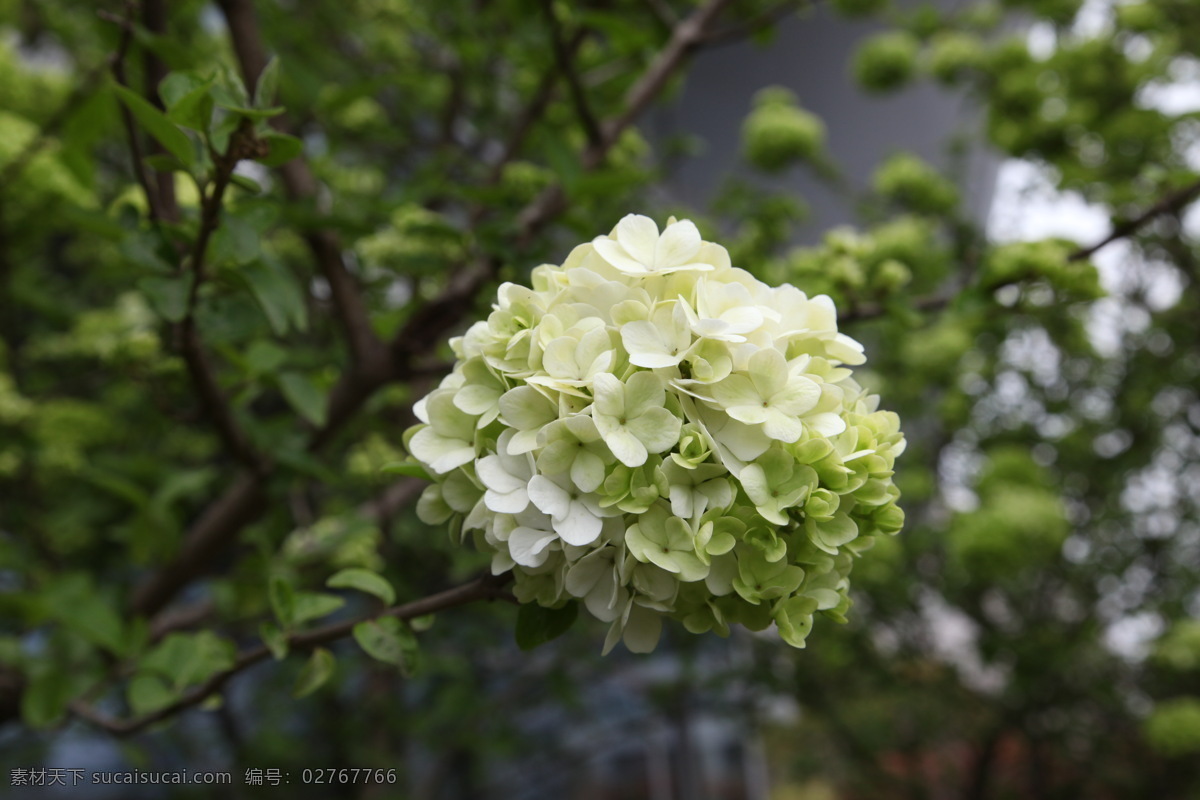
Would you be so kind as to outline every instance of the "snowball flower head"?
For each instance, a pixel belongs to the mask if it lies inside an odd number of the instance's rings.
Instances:
[[[512,572],[517,599],[555,609],[576,602],[610,627],[605,652],[620,641],[637,653],[655,648],[664,618],[679,620],[688,631],[727,634],[732,623],[758,631],[773,626],[787,643],[802,648],[817,613],[840,621],[847,609],[851,563],[881,535],[895,534],[904,523],[892,479],[894,459],[905,449],[898,418],[856,383],[849,367],[865,363],[862,346],[836,329],[836,308],[827,296],[808,297],[795,286],[770,287],[733,265],[725,248],[703,241],[694,223],[670,219],[662,230],[650,218],[629,214],[610,234],[576,247],[563,264],[533,269],[530,287],[504,283],[489,317],[450,342],[458,359],[453,372],[414,409],[422,422],[406,433],[407,448],[434,478],[417,508],[429,524],[444,524],[491,555],[494,573]]]

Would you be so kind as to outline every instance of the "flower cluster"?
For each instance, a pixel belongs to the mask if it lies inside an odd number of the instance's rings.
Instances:
[[[456,534],[472,533],[478,547],[491,554],[494,573],[513,571],[517,599],[553,608],[578,599],[598,619],[611,623],[605,652],[622,638],[630,651],[648,652],[657,644],[663,616],[679,619],[689,631],[727,633],[732,622],[760,631],[774,623],[785,642],[802,648],[816,611],[840,620],[848,605],[848,576],[853,558],[870,546],[874,535],[896,533],[904,523],[891,478],[894,458],[905,448],[896,414],[877,410],[878,397],[865,394],[847,367],[865,362],[861,345],[837,331],[835,308],[827,296],[808,297],[792,285],[771,288],[732,264],[725,248],[702,240],[694,223],[671,219],[662,233],[648,217],[629,215],[609,234],[575,248],[562,266],[544,265],[532,270],[532,288],[505,283],[490,316],[450,342],[458,359],[453,372],[415,408],[422,423],[406,433],[407,448],[436,479],[422,496],[417,513],[429,524],[451,523]]]

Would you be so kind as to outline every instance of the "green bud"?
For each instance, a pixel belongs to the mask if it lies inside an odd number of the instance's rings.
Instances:
[[[976,35],[953,31],[944,31],[933,36],[927,56],[930,73],[938,80],[946,84],[954,84],[970,71],[981,68],[985,62],[985,51],[983,42]]]
[[[893,259],[888,259],[876,267],[873,283],[876,288],[886,293],[893,293],[911,281],[912,274],[908,267],[902,263]]]
[[[899,89],[913,77],[920,44],[913,35],[902,31],[892,31],[873,36],[860,46],[853,59],[852,72],[859,84],[870,92],[885,93]]]
[[[1153,748],[1169,758],[1186,756],[1200,752],[1200,698],[1190,697],[1181,697],[1158,704],[1144,725],[1145,736]]]
[[[743,155],[754,166],[766,172],[779,172],[797,162],[814,159],[824,147],[826,131],[823,122],[815,115],[796,106],[794,97],[787,90],[771,87],[760,92],[755,99],[755,108],[746,119],[742,129]]]
[[[876,191],[891,201],[920,213],[935,215],[949,213],[958,203],[958,191],[952,183],[936,172],[929,164],[912,154],[900,153],[891,157],[876,171],[874,182]]]

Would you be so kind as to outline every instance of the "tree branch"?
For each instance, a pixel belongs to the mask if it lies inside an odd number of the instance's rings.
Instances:
[[[482,257],[454,274],[441,294],[418,308],[390,342],[390,360],[365,364],[345,372],[330,394],[328,420],[310,439],[309,452],[324,448],[376,390],[390,381],[408,379],[421,356],[431,352],[471,309],[479,292],[495,275],[500,263],[493,257]],[[148,615],[155,613],[196,576],[206,572],[212,559],[237,537],[242,528],[262,512],[266,474],[245,471],[189,530],[178,555],[139,585],[132,604],[135,612]],[[678,26],[664,50],[627,95],[627,108],[604,128],[605,136],[598,149],[589,149],[584,156],[585,168],[594,169],[622,131],[647,107],[728,0],[711,0]],[[535,198],[520,215],[519,241],[522,247],[564,207],[562,189],[554,186]],[[244,0],[219,0],[232,26],[243,31],[235,37],[235,47],[250,67],[266,65],[260,41],[247,33],[246,15],[253,15]],[[289,163],[303,165],[299,159]]]
[[[143,159],[143,153],[137,129],[131,112],[124,104],[120,103],[120,112],[125,130],[135,176],[146,199],[150,219],[155,223],[161,222],[165,217],[156,187],[151,183]],[[134,32],[133,20],[137,11],[137,3],[132,0],[125,2],[125,14],[122,18],[104,11],[97,12],[101,18],[118,25],[121,31],[121,35],[116,58],[112,60],[111,69],[114,77],[121,86],[130,89],[125,68],[125,60]]]
[[[804,0],[787,0],[762,11],[742,23],[709,32],[702,39],[700,44],[705,47],[727,43],[750,36],[775,25],[809,3]]]
[[[151,48],[144,48],[144,96],[152,103],[162,109],[163,105],[158,93],[158,87],[167,74],[167,66]],[[175,173],[171,171],[155,173],[158,197],[164,219],[173,222],[179,220],[179,211],[175,189]],[[159,35],[166,33],[168,24],[168,13],[164,0],[142,0],[142,23],[149,33]],[[150,153],[166,153],[165,148],[155,140],[150,140]]]
[[[590,149],[599,147],[603,139],[603,135],[588,102],[586,94],[574,65],[572,55],[563,37],[560,23],[554,10],[554,0],[543,0],[543,9],[546,17],[552,49],[559,70],[566,81],[573,107],[583,129]]]
[[[1114,226],[1112,232],[1104,239],[1091,246],[1077,250],[1068,257],[1069,262],[1086,260],[1108,245],[1116,241],[1133,235],[1152,220],[1163,214],[1180,210],[1200,195],[1200,179],[1168,195],[1136,217]]]
[[[709,0],[676,26],[668,43],[648,69],[627,93],[623,112],[604,126],[604,150],[611,147],[622,132],[653,102],[680,64],[702,41],[709,26],[731,1],[729,0]]]
[[[485,576],[454,588],[371,615],[322,627],[312,631],[296,633],[288,637],[289,650],[308,650],[348,637],[358,623],[385,617],[407,620],[481,600],[512,599],[504,587],[512,575]],[[215,674],[202,683],[184,693],[177,701],[159,710],[126,720],[112,718],[98,711],[93,705],[80,701],[70,704],[70,711],[77,717],[118,736],[128,736],[200,703],[220,690],[235,675],[270,657],[271,651],[264,644],[239,653],[231,667]]]
[[[372,328],[368,311],[357,286],[342,258],[340,240],[334,232],[326,229],[305,231],[304,237],[322,275],[329,285],[354,363],[370,370],[380,370],[386,357],[386,350]],[[267,55],[256,16],[250,0],[217,0],[223,13],[246,86],[252,91],[267,63]],[[309,201],[316,195],[317,182],[307,162],[300,156],[278,167],[286,193],[294,201]],[[272,126],[283,133],[293,133],[283,116],[271,119]]]
[[[488,184],[494,184],[498,182],[505,166],[517,156],[534,124],[544,113],[552,98],[559,74],[557,67],[553,65],[544,72],[529,100],[520,113],[505,143],[501,156],[492,166],[487,179]],[[568,58],[572,58],[589,34],[586,30],[580,28],[567,43],[565,48]]]

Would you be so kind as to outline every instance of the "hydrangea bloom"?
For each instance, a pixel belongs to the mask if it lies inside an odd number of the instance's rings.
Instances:
[[[664,616],[680,620],[689,631],[727,633],[731,623],[762,631],[773,623],[786,643],[802,648],[817,611],[838,620],[849,607],[848,578],[852,562],[880,534],[895,534],[904,523],[891,478],[894,458],[905,449],[896,414],[878,410],[878,398],[865,393],[847,368],[865,362],[861,345],[837,331],[835,307],[827,296],[808,297],[790,284],[773,289],[732,264],[725,248],[703,241],[694,223],[671,219],[662,232],[648,217],[629,215],[609,234],[575,248],[562,266],[544,265],[532,270],[532,288],[504,283],[490,316],[450,342],[458,359],[453,373],[415,407],[421,422],[406,434],[407,448],[434,478],[417,507],[423,521],[450,524],[456,535],[472,535],[478,548],[490,553],[495,574],[512,570],[517,599],[553,608],[578,600],[598,619],[611,624],[605,651],[621,640],[636,653],[654,649]]]

